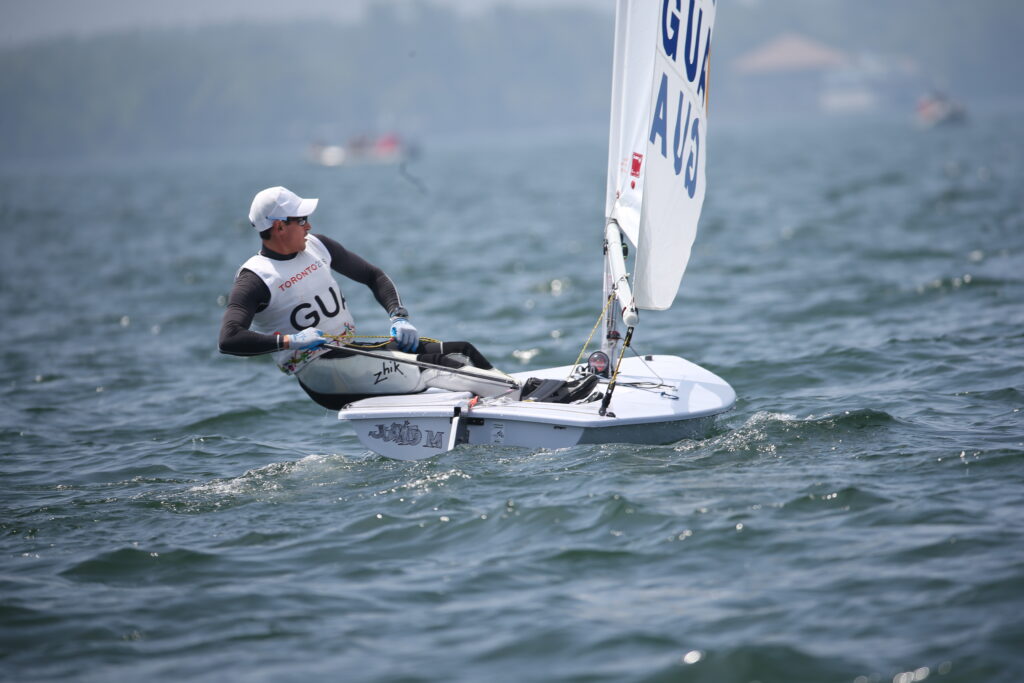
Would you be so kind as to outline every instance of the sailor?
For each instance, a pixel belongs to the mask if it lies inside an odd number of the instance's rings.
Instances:
[[[239,268],[228,301],[219,336],[219,348],[222,353],[243,356],[271,353],[281,370],[295,377],[312,400],[329,409],[338,409],[355,400],[375,395],[414,393],[431,387],[470,392],[484,397],[519,391],[512,378],[499,371],[469,342],[422,341],[388,274],[323,234],[311,234],[310,216],[317,208],[318,198],[302,198],[280,185],[259,191],[250,206],[249,221],[262,240],[262,248]],[[334,338],[351,344],[357,326],[333,271],[368,287],[391,319],[390,340],[373,346],[372,357],[324,346]],[[474,376],[413,365],[410,361],[451,368],[473,368]]]

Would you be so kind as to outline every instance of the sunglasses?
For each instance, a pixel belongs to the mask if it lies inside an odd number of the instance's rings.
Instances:
[[[308,216],[296,217],[290,217],[280,218],[276,217],[268,216],[271,220],[282,220],[286,223],[294,222],[301,226],[306,226],[308,223]]]

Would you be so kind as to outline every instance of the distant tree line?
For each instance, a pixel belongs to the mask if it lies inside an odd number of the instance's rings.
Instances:
[[[170,149],[337,141],[344,136],[387,129],[414,134],[603,125],[607,122],[613,18],[609,4],[594,8],[500,8],[488,13],[464,15],[422,1],[374,5],[359,24],[303,22],[286,26],[224,25],[193,29],[153,30],[41,42],[0,52],[0,153],[7,157],[144,153]],[[740,53],[785,31],[798,31],[846,50],[878,50],[909,55],[968,96],[1021,95],[1019,35],[1024,34],[1024,6],[1016,0],[922,0],[882,1],[765,0],[759,3],[719,3],[714,49],[712,99],[719,112],[737,98],[727,65]]]
[[[288,26],[238,25],[114,34],[82,40],[47,41],[0,54],[0,91],[9,101],[0,111],[0,152],[6,155],[98,154],[214,145],[223,146],[310,141],[316,137],[353,134],[385,128],[421,133],[531,126],[553,122],[602,121],[607,109],[612,23],[610,14],[559,10],[512,11],[465,18],[433,5],[414,4],[401,11],[384,5],[373,8],[361,24],[299,23]]]

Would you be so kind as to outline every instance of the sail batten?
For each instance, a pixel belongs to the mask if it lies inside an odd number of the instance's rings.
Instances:
[[[607,220],[616,222],[628,240],[635,245],[637,257],[634,275],[634,303],[641,309],[662,310],[671,307],[687,265],[705,194],[708,65],[715,12],[715,0],[684,0],[674,3],[651,0],[619,0],[617,6],[606,207]]]

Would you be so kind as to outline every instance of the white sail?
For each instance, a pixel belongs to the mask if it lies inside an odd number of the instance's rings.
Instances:
[[[617,5],[606,216],[617,223],[638,251],[634,277],[634,303],[638,308],[662,310],[671,307],[688,261],[704,198],[707,121],[707,96],[710,50],[716,0],[620,0]]]

